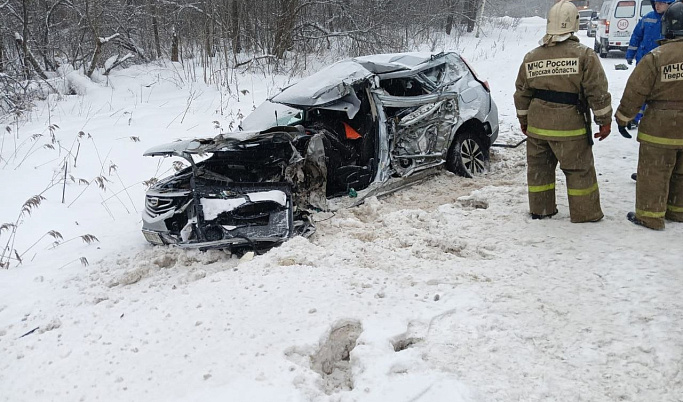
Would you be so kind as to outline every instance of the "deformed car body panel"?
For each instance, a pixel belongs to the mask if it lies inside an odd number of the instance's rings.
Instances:
[[[443,164],[447,148],[446,144],[450,141],[453,133],[453,127],[459,120],[457,103],[458,93],[445,92],[443,93],[433,94],[410,97],[399,97],[387,95],[378,95],[379,99],[385,107],[399,108],[410,112],[393,118],[389,127],[389,135],[392,139],[390,153],[394,168],[399,175],[404,176],[411,174],[415,171]]]
[[[349,118],[353,118],[358,110],[359,102],[355,102],[356,98],[352,85],[370,77],[372,73],[356,62],[349,60],[333,64],[312,75],[305,78],[297,83],[286,88],[271,99],[272,102],[295,106],[301,108],[311,108],[334,104],[345,98],[347,103],[355,106],[347,111]]]

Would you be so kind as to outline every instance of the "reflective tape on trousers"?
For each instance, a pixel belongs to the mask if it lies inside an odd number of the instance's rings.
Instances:
[[[668,210],[675,213],[683,213],[683,207],[676,206],[672,205],[668,204],[670,205],[667,205],[667,210]]]
[[[551,137],[570,137],[584,135],[586,134],[586,129],[582,128],[573,130],[560,130],[542,129],[531,126],[528,126],[527,131],[534,134]]]
[[[665,216],[665,212],[654,212],[637,209],[636,211],[636,215],[640,217],[655,218],[662,218]]]
[[[528,187],[528,191],[532,193],[541,192],[547,191],[555,189],[555,183],[552,183],[548,184],[536,186],[533,186],[529,185]]]
[[[598,190],[598,183],[596,182],[591,186],[587,188],[579,189],[575,189],[569,188],[568,187],[567,192],[569,196],[581,196],[588,195]]]

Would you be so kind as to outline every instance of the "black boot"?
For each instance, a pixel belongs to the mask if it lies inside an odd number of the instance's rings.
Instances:
[[[637,181],[637,173],[632,173],[631,178],[632,180]]]
[[[558,213],[558,211],[556,208],[555,211],[549,214],[536,214],[532,213],[530,214],[532,219],[541,219],[550,218]]]

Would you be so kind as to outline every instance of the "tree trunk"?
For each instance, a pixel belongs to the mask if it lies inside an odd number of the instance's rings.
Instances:
[[[207,57],[214,57],[215,53],[214,54],[213,43],[213,38],[212,31],[211,22],[208,18],[205,22],[205,49]]]
[[[15,35],[17,46],[23,53],[24,72],[26,79],[30,79],[31,74],[28,65],[30,64],[33,68],[36,73],[43,79],[47,79],[47,77],[39,64],[31,52],[30,48],[26,45],[26,41],[17,34]]]
[[[4,44],[0,38],[0,73],[4,73],[5,71],[5,63],[4,48]]]
[[[215,42],[214,38],[215,32],[215,19],[213,2],[210,0],[205,0],[205,12],[204,25],[205,45],[205,49],[207,57],[213,58],[215,55]]]
[[[448,35],[450,35],[452,30],[453,20],[453,14],[451,14],[449,13],[447,17],[446,22],[445,33]]]
[[[179,60],[179,39],[177,34],[174,29],[173,35],[172,33],[171,52],[171,61],[174,62],[178,62]]]
[[[25,79],[30,79],[29,61],[29,55],[27,41],[28,43],[29,31],[29,15],[28,17],[29,0],[22,0],[23,11],[23,26],[21,44],[21,48],[23,55],[23,69]]]
[[[100,39],[100,26],[99,21],[100,15],[100,4],[95,0],[85,0],[85,14],[95,46],[89,67],[86,72],[86,76],[90,78],[92,75],[99,61],[101,55],[103,43]]]
[[[152,27],[154,39],[155,48],[156,52],[156,58],[161,58],[161,50],[159,34],[157,15],[157,9],[155,1],[151,1],[152,7]]]
[[[453,5],[454,0],[446,0],[444,6],[445,6],[445,10],[447,14],[445,30],[445,34],[450,35],[451,34],[454,21],[454,3]]]
[[[232,13],[231,14],[231,28],[232,44],[233,52],[236,54],[240,53],[242,49],[242,46],[240,38],[240,30],[239,5],[238,0],[233,0],[231,4]]]
[[[103,45],[99,38],[96,37],[95,44],[95,48],[91,61],[90,65],[86,74],[86,76],[90,78],[94,71],[99,60],[101,53],[102,49],[102,45]]]
[[[478,7],[477,6],[478,4],[476,0],[467,0],[465,13],[467,22],[467,32],[473,32],[475,25]]]
[[[277,18],[274,47],[274,54],[278,59],[282,59],[286,51],[291,49],[293,44],[292,39],[292,32],[297,18],[296,11],[299,5],[299,0],[282,0],[281,4],[280,13]]]

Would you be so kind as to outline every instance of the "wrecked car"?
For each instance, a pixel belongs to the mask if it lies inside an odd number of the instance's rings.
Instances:
[[[389,193],[426,178],[444,167],[460,175],[473,177],[487,169],[489,149],[498,136],[498,113],[487,83],[479,78],[467,63],[456,53],[402,53],[358,57],[337,62],[285,89],[254,110],[242,123],[239,131],[210,138],[181,141],[155,147],[145,152],[145,156],[174,156],[184,158],[190,165],[147,190],[142,231],[148,242],[203,249],[268,248],[296,235],[309,236],[315,229],[310,214],[316,211],[328,211],[361,203],[365,198]]]

